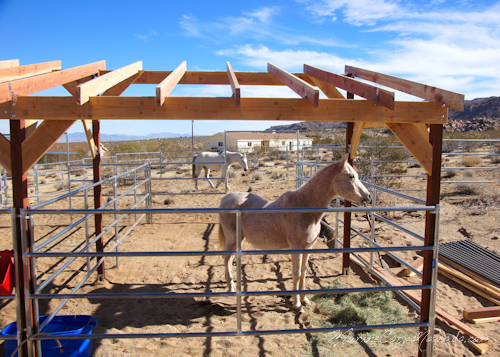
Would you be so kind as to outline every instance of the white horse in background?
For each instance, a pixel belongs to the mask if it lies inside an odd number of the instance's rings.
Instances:
[[[355,170],[347,161],[349,154],[345,154],[341,160],[326,167],[321,170],[305,184],[296,190],[288,191],[283,194],[275,201],[268,201],[254,194],[244,192],[236,192],[228,194],[221,200],[220,209],[230,209],[259,208],[265,209],[284,208],[328,208],[333,198],[339,195],[350,201],[358,203],[370,201],[371,197],[370,193],[360,181]],[[321,222],[324,212],[312,213],[257,213],[249,212],[241,214],[241,231],[242,243],[245,239],[258,249],[270,250],[281,249],[311,249],[316,242],[321,229]],[[219,241],[223,250],[236,250],[236,213],[219,213]],[[291,254],[292,266],[293,290],[305,290],[305,281],[306,271],[309,253]],[[226,280],[230,292],[235,292],[235,284],[232,277],[231,266],[235,255],[226,255],[224,259]],[[302,304],[309,305],[309,301],[305,294],[295,294],[293,298],[293,307],[297,310],[302,309]]]
[[[192,167],[192,176],[195,180],[195,186],[198,190],[198,177],[200,174],[203,167],[205,170],[205,175],[212,188],[217,188],[224,178],[222,176],[216,187],[215,187],[209,178],[210,170],[222,170],[226,166],[227,171],[232,164],[237,163],[246,171],[248,170],[248,166],[246,156],[247,155],[234,152],[225,151],[227,152],[202,152],[195,156],[193,160],[194,163]],[[229,189],[229,185],[226,179],[226,188]]]

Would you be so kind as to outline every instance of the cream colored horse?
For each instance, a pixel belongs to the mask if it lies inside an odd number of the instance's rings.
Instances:
[[[226,209],[257,208],[271,209],[276,208],[327,208],[334,197],[339,195],[350,201],[358,203],[371,201],[371,194],[360,181],[356,172],[347,161],[349,154],[345,154],[341,161],[331,164],[321,170],[305,184],[296,190],[286,192],[275,201],[268,201],[254,194],[239,192],[230,193],[221,200],[220,208]],[[241,220],[242,241],[245,239],[258,249],[270,250],[277,249],[311,249],[317,241],[321,226],[320,221],[324,213],[243,213]],[[236,222],[234,213],[219,213],[219,239],[221,247],[226,250],[236,250]],[[291,254],[292,266],[293,290],[304,290],[306,271],[309,254]],[[224,259],[226,280],[230,291],[235,292],[235,284],[232,277],[231,266],[235,255],[226,255]],[[309,301],[305,294],[298,294],[293,296],[293,308],[300,311],[302,304],[309,305]]]
[[[194,157],[192,168],[192,176],[195,180],[195,186],[198,190],[198,178],[203,168],[205,171],[205,176],[212,188],[217,188],[224,179],[222,176],[221,178],[215,187],[209,178],[210,170],[222,170],[224,169],[229,170],[230,165],[237,163],[242,167],[244,171],[248,171],[248,165],[246,155],[235,152],[225,151],[227,152],[202,152]],[[229,185],[226,179],[226,188],[229,189]]]

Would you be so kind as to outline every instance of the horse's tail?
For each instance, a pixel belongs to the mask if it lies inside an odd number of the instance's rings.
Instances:
[[[219,221],[219,233],[218,231],[219,238],[219,242],[221,249],[225,249],[225,238],[224,234],[220,220]]]
[[[192,172],[192,177],[195,178],[196,176],[196,171],[195,162],[196,156],[193,157]]]

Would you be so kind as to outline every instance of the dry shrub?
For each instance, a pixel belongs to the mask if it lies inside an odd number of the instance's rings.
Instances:
[[[285,164],[284,163],[280,161],[275,161],[274,165],[276,166],[281,165]]]
[[[332,157],[328,156],[324,157],[323,156],[322,161],[333,161]]]
[[[44,179],[43,178],[40,182],[40,184],[45,184],[48,182]]]
[[[265,173],[259,171],[255,171],[252,177],[253,181],[264,180],[266,177]]]
[[[79,171],[78,170],[75,174],[76,177],[80,177],[83,176],[83,172]]]
[[[442,178],[446,179],[455,177],[457,174],[458,173],[454,170],[448,169],[442,176]]]
[[[500,153],[496,155],[491,155],[490,158],[491,162],[495,164],[496,164],[500,163]]]
[[[477,185],[479,184],[464,183],[460,183],[456,185],[457,193],[461,195],[479,195],[481,192],[481,188]]]
[[[169,192],[174,193],[186,193],[191,191],[191,190],[190,186],[186,183],[181,183],[176,187],[174,188]]]
[[[178,170],[177,169],[176,174],[183,174],[183,171],[182,170]]]
[[[258,167],[265,167],[266,165],[264,161],[260,161],[259,163],[258,161]]]
[[[56,191],[62,191],[64,189],[64,185],[63,184],[59,184],[58,186],[57,184]]]
[[[497,193],[493,194],[483,194],[479,197],[473,199],[469,199],[464,201],[462,207],[468,214],[473,215],[484,215],[487,211],[491,209],[500,207],[500,194]]]
[[[480,157],[476,156],[462,156],[461,163],[466,167],[474,167],[478,165],[481,161]]]
[[[279,179],[281,176],[281,174],[275,171],[273,173],[272,171],[271,178],[274,179]]]
[[[173,198],[172,197],[168,197],[164,200],[164,204],[167,205],[173,204],[175,202]]]

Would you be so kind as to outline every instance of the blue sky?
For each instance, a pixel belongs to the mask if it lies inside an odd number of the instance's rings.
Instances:
[[[0,60],[19,59],[21,65],[61,59],[63,69],[106,59],[107,69],[116,69],[140,60],[145,70],[173,70],[183,61],[187,61],[187,71],[208,70],[225,71],[228,60],[235,71],[267,71],[267,61],[292,72],[301,72],[304,62],[342,75],[346,64],[362,67],[462,93],[469,99],[500,95],[500,1],[463,1],[347,0],[189,1],[40,1],[0,0],[0,19],[4,39],[0,48]],[[191,121],[108,121],[101,122],[102,131],[107,134],[145,135],[156,132],[191,133]],[[195,121],[195,135],[206,135],[225,130],[261,130],[284,122],[258,121]],[[177,86],[171,96],[231,96],[230,86]],[[298,97],[287,88],[243,86],[241,92],[243,97]],[[133,85],[123,95],[155,96],[155,85]],[[45,95],[69,95],[62,86],[41,93]],[[396,93],[396,100],[419,100],[403,94]],[[8,121],[1,120],[0,132],[8,133]],[[69,132],[82,131],[81,124],[75,123]]]

